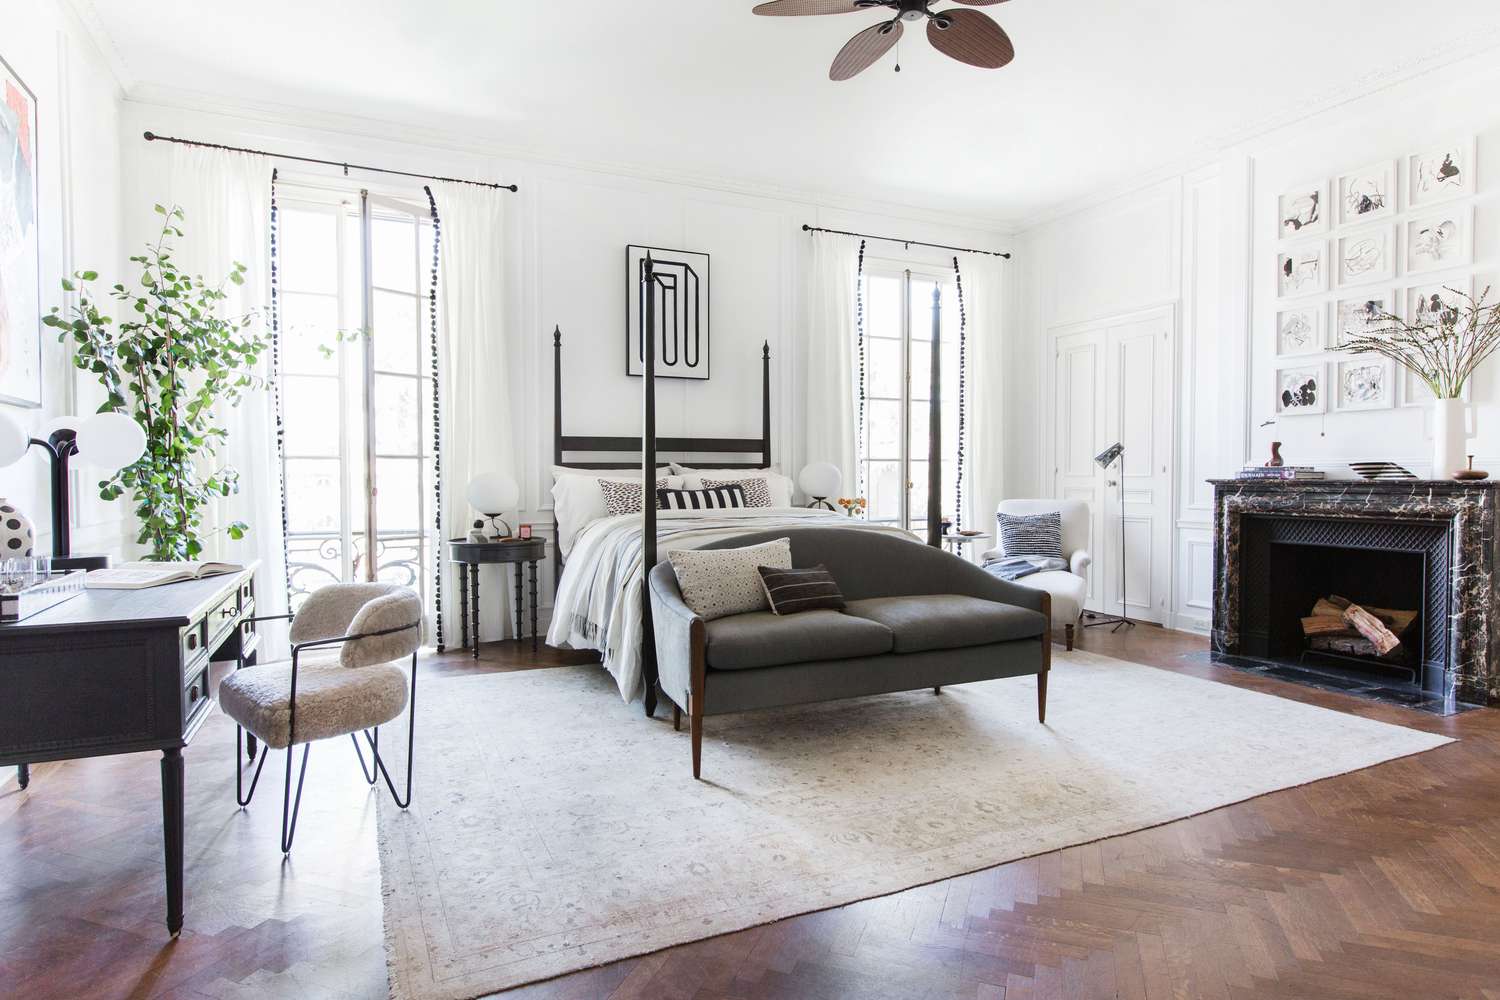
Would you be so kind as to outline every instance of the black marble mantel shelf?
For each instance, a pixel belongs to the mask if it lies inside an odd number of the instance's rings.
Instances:
[[[1425,532],[1441,531],[1427,551],[1427,562],[1435,571],[1442,564],[1441,593],[1434,593],[1428,619],[1447,623],[1442,641],[1429,643],[1428,654],[1446,653],[1438,678],[1426,678],[1422,686],[1431,693],[1477,703],[1500,704],[1500,546],[1497,542],[1497,512],[1500,508],[1500,482],[1437,480],[1284,480],[1214,479],[1214,551],[1215,597],[1213,643],[1218,653],[1241,653],[1244,540],[1242,524],[1245,518],[1266,519],[1254,523],[1304,524],[1312,520],[1348,532],[1352,522],[1426,525]]]

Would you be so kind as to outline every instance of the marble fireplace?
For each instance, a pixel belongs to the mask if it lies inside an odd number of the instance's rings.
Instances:
[[[1372,606],[1415,609],[1418,615],[1399,666],[1369,663],[1371,671],[1403,668],[1424,693],[1449,701],[1500,704],[1500,673],[1494,665],[1500,652],[1500,622],[1496,622],[1496,503],[1500,483],[1436,481],[1270,481],[1214,480],[1215,595],[1212,647],[1219,653],[1292,662],[1302,653],[1299,618],[1317,597],[1336,592]]]

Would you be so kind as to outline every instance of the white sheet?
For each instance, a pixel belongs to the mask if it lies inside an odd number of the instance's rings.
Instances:
[[[599,518],[579,531],[556,597],[547,642],[555,647],[598,650],[626,702],[643,697],[640,651],[641,638],[642,554],[641,514]],[[910,533],[892,526],[872,524],[834,512],[792,507],[729,511],[658,511],[658,558],[675,549],[694,549],[727,537],[759,531],[810,525],[896,534],[915,539]]]

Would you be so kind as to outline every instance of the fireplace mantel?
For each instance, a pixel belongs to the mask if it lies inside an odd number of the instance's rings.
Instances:
[[[1210,480],[1214,488],[1214,543],[1215,595],[1213,642],[1216,652],[1241,652],[1242,572],[1242,517],[1305,519],[1323,521],[1408,522],[1443,526],[1447,533],[1447,666],[1440,694],[1447,698],[1490,704],[1500,703],[1500,673],[1494,665],[1500,653],[1500,622],[1496,621],[1497,575],[1496,506],[1500,483],[1489,481],[1408,480],[1388,481],[1338,480],[1290,481],[1242,480]]]

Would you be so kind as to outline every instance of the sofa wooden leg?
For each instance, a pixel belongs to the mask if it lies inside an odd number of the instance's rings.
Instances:
[[[692,751],[692,761],[693,777],[698,780],[701,776],[701,758],[703,727],[703,717],[700,708],[690,706],[690,724]]]
[[[680,731],[681,715],[681,711],[680,707],[674,704],[673,707],[673,725],[674,731]]]
[[[940,695],[942,690],[941,686],[934,686],[933,690],[935,695]]]
[[[1052,645],[1050,627],[1043,631],[1041,638],[1041,659],[1037,685],[1038,709],[1038,722],[1045,725],[1047,684],[1052,652]],[[1044,592],[1041,596],[1041,613],[1049,623],[1051,619],[1051,595]]]
[[[1065,626],[1065,649],[1071,652],[1074,648],[1075,636],[1075,626],[1072,622]]]
[[[1045,669],[1038,673],[1037,695],[1038,701],[1038,713],[1039,723],[1044,724],[1046,713],[1048,670]]]

